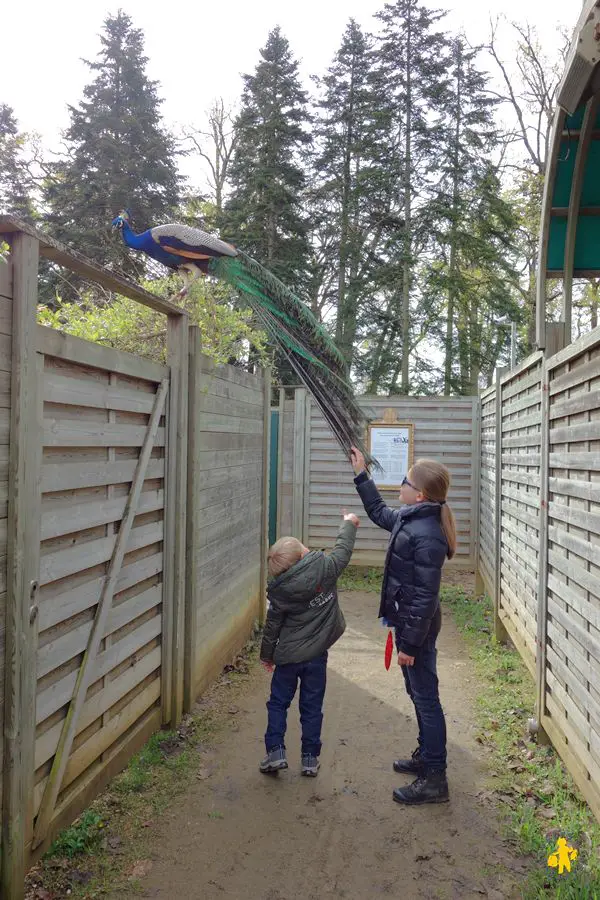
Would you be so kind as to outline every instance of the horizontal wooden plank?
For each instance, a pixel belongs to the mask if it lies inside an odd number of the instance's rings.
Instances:
[[[552,604],[552,617],[570,634],[572,634],[581,645],[594,659],[596,664],[600,662],[600,635],[596,636],[591,632],[582,627],[575,619],[566,612],[557,604]]]
[[[43,391],[45,401],[57,404],[86,407],[99,409],[151,414],[155,398],[155,392],[138,391],[118,385],[102,384],[91,379],[78,378],[73,375],[62,375],[55,371],[46,370],[44,374]]]
[[[579,709],[573,698],[577,698],[582,704],[590,701],[589,695],[584,699],[585,692],[576,690],[577,681],[568,681],[569,692],[566,691],[556,674],[561,674],[568,671],[560,662],[556,655],[550,653],[556,673],[551,669],[547,672],[547,681],[551,696],[557,699],[561,706],[565,708],[568,716],[568,720],[576,731],[582,743],[593,745],[598,752],[600,748],[600,736],[589,719]]]
[[[232,483],[220,485],[209,488],[201,489],[197,492],[196,499],[196,506],[199,511],[203,511],[212,507],[219,506],[228,501],[234,500],[241,496],[254,496],[256,499],[256,503],[262,503],[262,477],[259,475],[253,478],[249,478],[242,482],[234,481]]]
[[[12,297],[13,291],[13,277],[12,266],[9,258],[8,262],[4,261],[0,261],[0,294],[8,298]]]
[[[40,584],[44,585],[96,566],[109,560],[112,554],[116,537],[113,535],[108,537],[90,541],[53,552],[42,554],[40,561]],[[127,546],[127,552],[160,542],[163,538],[163,521],[137,527],[132,529]]]
[[[506,418],[503,416],[502,426],[501,430],[503,435],[512,433],[524,429],[541,426],[541,409],[529,415],[520,415],[514,418]]]
[[[577,424],[571,424],[561,427],[551,429],[549,433],[549,442],[551,446],[554,445],[568,443],[574,443],[586,441],[596,441],[600,440],[600,420],[592,422],[588,422]],[[598,465],[600,469],[600,458]]]
[[[551,493],[556,496],[561,496],[581,499],[596,503],[600,503],[600,483],[584,480],[549,477],[549,488]]]
[[[513,503],[502,503],[502,511],[505,515],[514,519],[523,524],[539,530],[540,517],[539,516],[539,510],[531,512],[527,509],[519,508]]]
[[[204,446],[205,432],[225,434],[262,435],[263,429],[263,416],[254,418],[240,417],[235,416],[224,413],[222,414],[202,412],[198,414],[197,423],[197,428],[200,433],[199,440],[199,445]]]
[[[600,536],[600,511],[595,511],[580,509],[554,501],[549,504],[549,514],[551,518],[557,521],[574,525],[584,530]]]
[[[552,378],[549,383],[549,392],[551,396],[576,387],[598,377],[598,360],[594,358],[575,368],[570,371]]]
[[[600,409],[600,390],[589,390],[591,391],[582,392],[564,399],[560,396],[556,398],[558,402],[552,403],[549,408],[549,417],[551,421],[561,418],[565,418],[585,412]]]
[[[520,379],[513,378],[502,383],[502,402],[504,403],[514,397],[516,397],[526,391],[530,393],[537,391],[541,391],[541,367],[539,364],[533,368],[532,372]]]
[[[262,393],[242,385],[231,383],[218,378],[202,378],[197,393],[196,401],[199,409],[209,408],[204,405],[221,401],[221,408],[226,407],[229,402],[240,402],[247,408],[253,408],[256,412],[263,407],[264,398]],[[290,417],[293,421],[293,411]]]
[[[142,447],[147,431],[146,427],[127,424],[93,422],[44,418],[43,425],[43,435],[44,447]],[[165,428],[159,428],[153,444],[157,447],[165,445]]]
[[[157,647],[128,669],[87,700],[82,710],[78,724],[76,734],[80,733],[106,712],[146,678],[159,669],[161,664],[161,648]],[[35,749],[35,768],[37,769],[50,759],[55,753],[62,728],[65,720],[61,719],[58,723],[37,738]]]
[[[541,477],[539,472],[526,472],[503,468],[501,475],[503,483],[506,482],[533,487],[539,490]]]
[[[128,496],[90,502],[80,501],[77,496],[64,500],[42,503],[41,528],[41,540],[46,540],[66,534],[70,534],[102,525],[121,521],[128,500]],[[165,500],[163,490],[149,490],[142,492],[135,512],[136,516],[149,512],[163,509]]]
[[[93,624],[90,620],[55,638],[39,648],[37,656],[37,672],[38,678],[42,678],[83,652],[86,648]],[[107,636],[133,621],[140,616],[158,606],[162,601],[163,585],[155,585],[141,593],[112,608],[109,614],[103,637]]]
[[[5,408],[0,408],[0,444],[8,445],[10,438],[10,410]]]
[[[258,403],[249,403],[239,400],[217,396],[211,393],[204,393],[201,388],[196,394],[194,401],[197,414],[202,415],[226,415],[231,418],[237,418],[263,421],[262,395],[258,396]]]
[[[36,334],[36,345],[38,352],[57,358],[74,362],[84,366],[125,375],[157,383],[169,376],[169,369],[165,366],[132,354],[106,347],[39,325]]]
[[[142,658],[141,652],[144,647],[149,644],[161,634],[162,626],[161,616],[155,616],[143,625],[128,634],[122,639],[111,644],[109,648],[98,654],[94,670],[94,676],[96,680],[106,676],[115,668],[131,658],[131,666],[137,665],[139,661],[137,654]],[[71,701],[79,670],[75,670],[38,693],[36,703],[36,723],[40,724],[64,706]]]
[[[40,635],[46,630],[88,609],[97,604],[104,581],[104,577],[98,577],[72,587],[63,587],[57,595],[53,595],[43,589],[40,596],[39,629]],[[139,583],[158,575],[163,569],[163,553],[157,553],[122,567],[116,583],[115,596]]]
[[[571,469],[575,470],[594,471],[598,471],[599,467],[598,456],[598,451],[577,451],[549,452],[549,462],[550,468],[563,469],[567,470]]]
[[[46,463],[42,466],[42,493],[48,493],[81,488],[132,483],[138,460],[134,460],[106,461]],[[149,462],[146,474],[147,479],[159,479],[164,477],[165,471],[164,459],[156,459],[152,458]]]
[[[541,432],[539,431],[526,435],[520,435],[502,438],[502,448],[523,448],[528,447],[539,448],[541,445]]]
[[[548,612],[552,614],[555,604],[562,603],[567,605],[578,613],[584,620],[592,625],[600,631],[600,608],[596,605],[594,597],[594,602],[584,597],[578,592],[573,590],[573,586],[560,580],[554,572],[548,573],[548,587],[550,594],[548,601]]]
[[[263,376],[252,374],[237,366],[216,363],[213,359],[203,354],[199,354],[198,358],[200,370],[204,375],[223,380],[227,382],[246,386],[254,390],[260,394],[263,390]]]
[[[593,593],[598,592],[598,576],[589,572],[585,566],[585,562],[596,564],[598,560],[598,549],[597,545],[581,539],[554,526],[550,525],[548,530],[549,538],[552,544],[548,551],[548,559],[549,565],[561,572],[580,586]],[[568,558],[564,555],[564,550],[568,550],[570,554]]]
[[[262,458],[262,452],[257,448],[252,449],[218,450],[201,450],[197,455],[197,462],[201,470],[212,469],[229,469],[233,467],[243,466],[256,463]]]
[[[11,376],[10,372],[0,371],[0,408],[5,409],[10,407],[11,385]]]

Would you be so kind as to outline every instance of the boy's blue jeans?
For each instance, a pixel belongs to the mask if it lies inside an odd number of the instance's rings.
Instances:
[[[428,636],[416,656],[412,666],[401,666],[403,673],[407,692],[415,707],[419,731],[418,744],[423,766],[428,771],[445,771],[447,762],[446,749],[446,725],[443,710],[440,702],[438,689],[436,636]]]
[[[267,753],[278,747],[284,747],[287,721],[287,712],[296,692],[298,681],[300,681],[299,709],[302,732],[302,754],[309,754],[319,756],[321,748],[321,731],[323,718],[322,707],[326,687],[327,651],[322,655],[304,663],[279,665],[275,667],[272,678],[270,699],[267,703],[268,723],[265,739]]]

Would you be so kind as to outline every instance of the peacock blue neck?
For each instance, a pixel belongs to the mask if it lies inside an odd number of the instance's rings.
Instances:
[[[146,242],[146,232],[139,234],[134,233],[127,221],[124,221],[122,228],[123,239],[126,244],[133,249],[137,249],[139,250],[144,249]]]

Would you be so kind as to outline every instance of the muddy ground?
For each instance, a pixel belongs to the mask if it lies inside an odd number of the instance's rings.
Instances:
[[[341,595],[348,626],[345,635],[330,652],[321,771],[316,779],[301,778],[297,699],[291,709],[287,743],[290,768],[276,777],[263,777],[257,770],[262,754],[269,676],[261,670],[249,680],[247,690],[231,712],[231,725],[200,755],[198,773],[185,795],[155,827],[151,843],[152,868],[141,880],[142,896],[167,900],[297,900],[397,898],[501,899],[519,897],[518,886],[526,866],[501,838],[499,824],[491,807],[481,805],[477,794],[490,783],[484,751],[475,739],[474,705],[479,686],[460,636],[447,613],[439,643],[439,668],[442,700],[448,721],[450,804],[407,809],[392,802],[392,789],[410,778],[392,773],[392,759],[410,754],[415,745],[415,720],[397,664],[387,673],[382,662],[386,632],[376,620],[377,596],[356,592]],[[227,680],[219,689],[220,702],[227,704]],[[122,900],[141,896],[119,890],[118,897]]]

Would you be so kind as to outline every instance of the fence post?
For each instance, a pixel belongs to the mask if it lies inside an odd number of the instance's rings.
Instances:
[[[473,484],[472,493],[471,528],[471,553],[473,560],[475,575],[475,595],[478,597],[483,595],[484,591],[483,581],[479,571],[479,562],[480,540],[479,524],[481,495],[481,483],[480,479],[481,471],[481,405],[479,396],[474,396],[472,400],[472,412],[473,434],[472,457]]]
[[[190,326],[188,343],[189,359],[188,384],[188,441],[187,464],[186,543],[185,631],[184,642],[184,712],[189,712],[195,700],[195,688],[197,637],[196,628],[198,605],[197,587],[198,583],[198,560],[195,547],[199,524],[197,495],[198,487],[198,455],[201,450],[201,440],[197,404],[202,378],[200,363],[201,345],[200,330],[198,326]]]
[[[551,341],[544,353],[542,364],[541,393],[541,430],[540,453],[540,505],[537,600],[536,689],[536,731],[538,743],[550,744],[550,740],[543,728],[543,717],[545,713],[547,619],[548,600],[547,593],[548,525],[549,479],[549,370],[547,359],[550,354]]]
[[[269,504],[270,454],[271,408],[271,369],[266,367],[263,371],[263,444],[262,477],[261,545],[259,615],[259,624],[263,626],[266,615],[267,565],[267,557],[269,545]]]
[[[170,559],[172,592],[171,629],[170,641],[171,657],[170,711],[168,719],[173,728],[180,720],[183,712],[184,692],[184,634],[186,571],[185,564],[186,535],[188,391],[188,337],[189,323],[187,313],[180,315],[169,315],[167,326],[167,360],[170,370],[169,420],[167,448],[167,488],[168,504],[165,540],[165,557]]]
[[[496,499],[495,522],[495,569],[493,607],[494,605],[494,633],[497,640],[501,642],[507,642],[508,634],[505,627],[500,618],[501,576],[502,517],[502,393],[501,380],[506,371],[506,367],[497,367],[496,372],[496,435],[495,458],[495,493]]]
[[[8,480],[8,511],[4,733],[1,896],[7,900],[22,900],[24,894],[25,848],[31,837],[33,822],[33,797],[36,683],[37,599],[39,568],[42,425],[39,364],[44,359],[36,353],[36,318],[39,245],[37,239],[18,232],[13,238],[10,259],[13,270],[13,294],[10,438]]]
[[[306,411],[307,407],[306,396],[307,392],[305,388],[296,388],[295,393],[294,425],[293,462],[292,522],[292,535],[302,540],[304,527],[305,466],[306,444]]]

